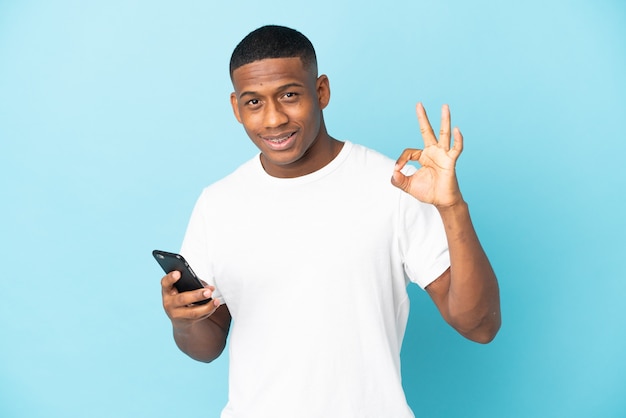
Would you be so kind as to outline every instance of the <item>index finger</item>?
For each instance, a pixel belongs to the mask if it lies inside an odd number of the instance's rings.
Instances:
[[[431,145],[437,145],[437,139],[429,121],[423,104],[419,102],[416,107],[416,111],[418,122],[424,143],[425,147]]]
[[[418,161],[422,153],[422,150],[416,149],[406,148],[398,158],[395,165],[394,170],[399,171],[403,169],[406,164],[410,161]]]

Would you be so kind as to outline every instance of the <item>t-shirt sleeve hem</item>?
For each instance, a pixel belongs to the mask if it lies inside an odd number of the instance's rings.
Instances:
[[[448,257],[441,257],[437,262],[433,264],[429,270],[419,278],[412,281],[424,290],[429,285],[441,276],[450,266],[450,262]]]

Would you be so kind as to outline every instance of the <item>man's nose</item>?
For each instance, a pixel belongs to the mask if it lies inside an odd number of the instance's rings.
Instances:
[[[272,128],[280,126],[284,124],[288,121],[288,117],[279,103],[270,102],[265,106],[264,119],[264,123],[266,128]]]

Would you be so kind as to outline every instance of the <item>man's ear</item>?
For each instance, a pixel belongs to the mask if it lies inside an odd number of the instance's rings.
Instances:
[[[316,82],[316,88],[318,99],[319,106],[322,110],[328,105],[330,98],[330,89],[329,80],[326,75],[322,74],[323,75],[319,76]]]
[[[232,92],[230,96],[231,105],[235,116],[239,123],[243,123],[242,122],[238,107],[238,101],[235,92]]]

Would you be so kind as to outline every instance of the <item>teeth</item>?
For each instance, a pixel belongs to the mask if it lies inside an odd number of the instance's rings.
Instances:
[[[271,138],[267,138],[267,140],[273,143],[277,143],[275,144],[281,143],[287,140],[291,135],[292,134],[290,134],[283,137],[270,139]]]

